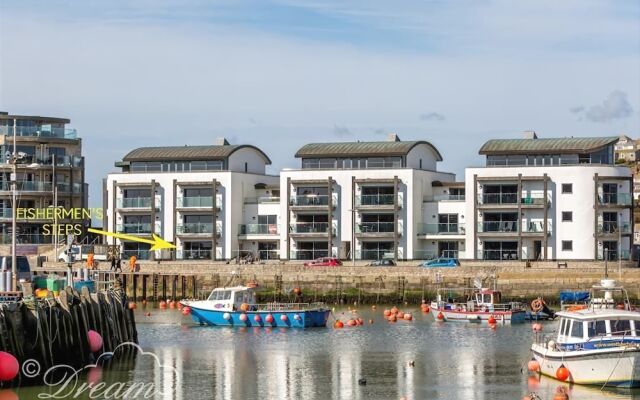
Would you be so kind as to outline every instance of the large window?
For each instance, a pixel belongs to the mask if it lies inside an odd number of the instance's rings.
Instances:
[[[302,169],[366,169],[389,168],[402,168],[402,157],[380,157],[358,158],[302,158]]]
[[[633,334],[630,320],[610,320],[611,330],[611,334],[615,336],[630,336]]]
[[[571,331],[571,336],[577,338],[583,338],[584,333],[583,330],[583,323],[582,321],[574,320],[573,323]]]

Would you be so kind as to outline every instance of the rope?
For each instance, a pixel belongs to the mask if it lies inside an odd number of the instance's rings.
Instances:
[[[614,367],[609,375],[607,379],[601,388],[600,391],[603,391],[606,386],[611,378],[617,367],[622,357],[626,351],[628,347],[629,346],[624,346],[622,351],[619,356]]]

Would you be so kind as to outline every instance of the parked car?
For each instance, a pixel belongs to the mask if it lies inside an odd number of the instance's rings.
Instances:
[[[31,270],[27,256],[16,256],[17,266],[17,278],[19,282],[31,282],[32,278]],[[2,256],[0,260],[0,270],[12,270],[12,256]]]
[[[310,261],[304,263],[304,266],[327,266],[331,267],[340,266],[342,265],[342,261],[336,258],[332,257],[322,257],[314,260]]]
[[[371,262],[368,264],[366,265],[371,266],[396,266],[396,264],[393,259],[380,259]]]
[[[427,260],[418,266],[430,268],[433,267],[455,267],[460,265],[459,260],[455,258],[437,258],[439,259]]]

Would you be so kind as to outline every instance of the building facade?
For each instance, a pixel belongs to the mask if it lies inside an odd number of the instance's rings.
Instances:
[[[14,157],[14,134],[15,136],[17,208],[33,208],[43,210],[51,207],[80,208],[87,207],[88,187],[85,181],[84,157],[82,155],[82,142],[74,129],[68,129],[69,119],[34,116],[12,115],[0,111],[0,243],[9,244],[12,240],[11,224],[13,212],[11,179]],[[56,237],[64,240],[64,235],[58,236],[52,233],[53,228],[52,224],[77,223],[77,221],[53,220],[44,215],[37,215],[36,218],[17,218],[16,243],[23,244],[52,244]]]
[[[258,227],[263,222],[268,227],[272,221],[271,217],[261,218],[261,213],[272,213],[278,207],[270,206],[277,194],[278,177],[265,175],[265,167],[271,162],[267,155],[255,146],[247,145],[231,145],[222,138],[216,145],[206,146],[152,147],[134,149],[115,165],[123,170],[119,173],[111,173],[104,181],[105,225],[109,231],[148,238],[155,234],[176,245],[177,251],[149,251],[150,245],[134,241],[109,238],[109,244],[119,244],[125,256],[134,255],[140,259],[175,259],[196,260],[203,259],[218,260],[235,258],[244,251],[258,250],[263,240],[270,243],[277,243],[278,229]]]
[[[495,260],[538,260],[613,259],[628,257],[633,235],[633,178],[629,169],[615,165],[614,148],[618,137],[538,139],[535,135],[527,139],[491,140],[485,143],[480,150],[480,154],[486,156],[486,166],[481,168],[469,168],[465,169],[466,208],[470,229],[466,229],[467,258]]]
[[[419,224],[423,219],[423,198],[433,194],[433,181],[454,181],[454,174],[437,171],[437,165],[443,158],[433,145],[425,141],[402,141],[393,133],[385,142],[312,143],[304,146],[295,154],[301,161],[301,168],[282,170],[280,176],[281,214],[284,228],[280,237],[281,259],[305,260],[329,256],[355,260],[372,260],[384,258],[413,259],[415,254],[423,252],[424,242],[418,235]]]

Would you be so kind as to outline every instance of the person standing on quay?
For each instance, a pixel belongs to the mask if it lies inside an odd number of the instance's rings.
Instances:
[[[129,260],[129,261],[130,272],[135,272],[135,268],[137,259],[135,256],[136,255],[132,255]]]

